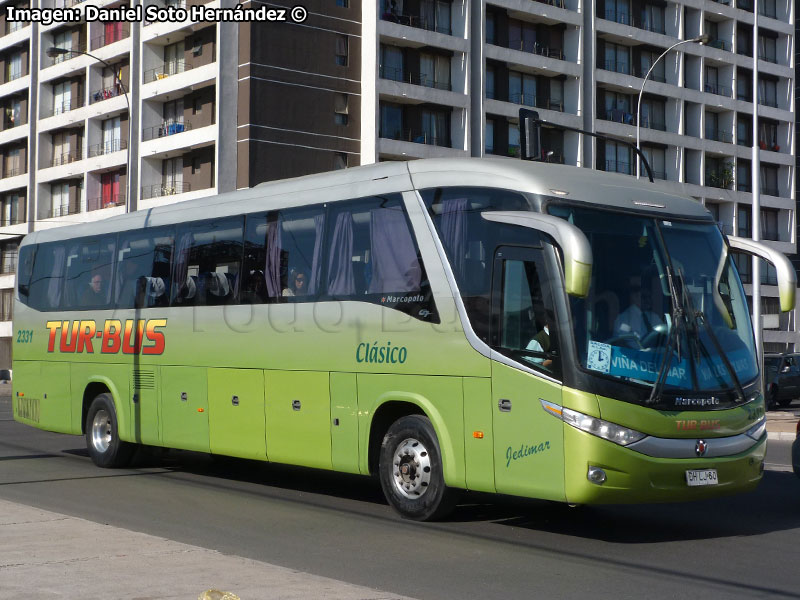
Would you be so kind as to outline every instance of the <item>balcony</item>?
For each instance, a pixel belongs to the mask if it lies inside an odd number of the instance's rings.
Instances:
[[[92,157],[101,156],[127,149],[127,141],[118,139],[90,146],[88,152],[88,157]]]
[[[94,104],[94,103],[98,102],[125,94],[119,84],[116,84],[110,87],[100,89],[90,93],[90,103]]]
[[[655,33],[666,34],[665,28],[663,24],[655,23],[652,20],[634,16],[627,12],[620,12],[613,9],[605,10],[605,20],[612,21],[620,24],[629,26]]]
[[[562,0],[535,0],[535,1],[555,7],[561,8],[565,8],[564,1]]]
[[[73,99],[55,103],[52,109],[43,115],[43,118],[51,117],[84,107],[83,93],[80,97]]]
[[[564,60],[563,48],[551,47],[545,46],[537,42],[533,42],[529,40],[515,39],[510,39],[508,43],[508,49],[520,51],[560,60]]]
[[[49,166],[52,167],[60,166],[68,164],[82,160],[81,152],[75,151],[76,152],[71,152],[56,154],[53,158]]]
[[[705,173],[705,185],[713,188],[730,190],[732,188],[733,180],[733,174],[731,169],[722,169],[718,170],[707,170]]]
[[[0,178],[4,179],[21,175],[25,174],[28,171],[23,167],[14,167],[16,168],[4,169]]]
[[[417,73],[405,72],[400,68],[392,68],[380,65],[380,77],[384,79],[432,88],[448,91],[452,90],[451,82],[439,82],[429,75],[424,73]]]
[[[163,63],[161,66],[144,72],[144,83],[148,83],[166,78],[170,76],[182,73],[192,69],[192,65],[183,61],[170,61],[172,62]]]
[[[143,130],[143,136],[142,141],[147,141],[181,133],[191,130],[192,126],[190,122],[165,122],[158,126],[148,128]]]
[[[165,183],[147,186],[142,187],[142,200],[146,199],[179,194],[191,191],[191,186],[189,183],[179,182],[168,182],[170,183]]]
[[[612,160],[605,160],[605,172],[612,172],[621,173],[623,174],[632,175],[632,167],[630,163]]]
[[[623,74],[627,75],[631,75],[631,67],[630,62],[626,61],[612,60],[606,60],[604,64],[604,70]]]
[[[562,112],[564,111],[564,105],[563,100],[543,99],[539,98],[534,94],[515,93],[517,94],[510,94],[508,100],[510,102],[518,105],[541,108]]]
[[[26,219],[24,215],[11,218],[0,217],[0,227],[12,226],[26,223]]]
[[[452,29],[449,23],[446,24],[438,23],[423,16],[409,15],[399,15],[390,11],[382,13],[381,20],[387,21],[420,29],[437,32],[447,35],[452,35]]]
[[[761,150],[766,150],[776,152],[780,152],[780,146],[776,143],[767,143],[766,141],[760,140],[758,144]]]
[[[130,34],[128,28],[122,28],[118,31],[113,31],[110,33],[101,35],[92,39],[90,46],[94,50],[129,37]]]
[[[719,129],[710,128],[706,128],[705,133],[705,139],[726,143],[733,144],[733,132],[726,131]]]
[[[780,196],[779,190],[777,187],[763,184],[761,186],[761,193],[765,195],[773,196],[777,197]]]
[[[65,204],[61,205],[53,206],[50,211],[46,216],[46,218],[50,218],[66,216],[80,213],[80,206]]]
[[[733,49],[730,43],[724,40],[716,39],[717,40],[712,40],[708,42],[707,46],[730,52]]]
[[[87,49],[85,42],[80,44],[75,44],[68,48],[66,48],[72,52],[57,55],[51,58],[49,56],[46,62],[45,67],[49,67],[83,56]]]
[[[125,194],[114,194],[106,197],[96,197],[87,200],[87,211],[99,210],[119,206],[125,206]]]
[[[713,94],[730,98],[732,94],[732,89],[718,84],[712,84],[706,83],[704,86],[704,92]]]
[[[758,58],[761,60],[775,64],[779,64],[778,63],[777,57],[775,52],[763,52],[759,51]]]
[[[393,140],[445,147],[450,147],[450,142],[449,135],[443,135],[439,136],[432,132],[417,130],[405,129],[407,130],[397,130],[390,132],[381,132],[380,137]]]

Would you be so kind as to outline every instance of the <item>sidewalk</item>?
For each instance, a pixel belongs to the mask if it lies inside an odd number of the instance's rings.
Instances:
[[[243,600],[323,598],[341,600],[411,600],[403,597],[236,556],[224,555],[219,552],[0,500],[0,600],[23,599],[30,600],[141,600],[196,599],[205,591],[214,589],[233,593]]]
[[[800,419],[800,406],[795,402],[791,408],[776,410],[767,412],[767,424],[768,436],[770,440],[794,440],[796,436],[797,424]]]

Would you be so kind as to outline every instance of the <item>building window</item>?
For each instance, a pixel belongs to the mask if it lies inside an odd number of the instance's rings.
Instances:
[[[613,71],[619,73],[630,74],[630,49],[629,47],[606,42],[605,47],[605,70]]]
[[[513,123],[508,123],[507,131],[508,135],[508,156],[519,156],[520,152],[520,134],[518,125]]]
[[[737,144],[739,145],[748,147],[752,146],[752,118],[740,116],[737,117]]]
[[[335,61],[337,65],[342,66],[348,66],[348,37],[340,35],[336,39],[336,50]]]
[[[101,204],[102,208],[107,208],[120,204],[124,197],[120,197],[120,172],[113,172],[111,173],[105,173],[101,175]]]
[[[549,79],[549,85],[550,91],[548,108],[563,112],[564,110],[563,80],[552,78],[554,79]]]
[[[381,45],[380,73],[380,77],[395,81],[404,81],[404,55],[402,49],[394,46]]]
[[[167,76],[182,73],[185,69],[185,39],[179,42],[164,46],[164,71],[163,76]]]
[[[664,34],[665,32],[664,7],[649,4],[645,4],[642,8],[642,19],[641,28],[653,32]]]
[[[6,64],[6,81],[11,81],[19,78],[23,76],[23,71],[22,54],[18,52],[10,55]]]
[[[752,206],[740,204],[737,207],[737,235],[740,237],[749,238],[752,236],[751,221]]]
[[[54,217],[66,215],[70,214],[69,189],[69,183],[56,183],[51,185],[51,199],[52,213],[50,216]]]
[[[778,166],[768,165],[762,163],[760,169],[760,182],[761,192],[764,194],[774,196],[779,196],[778,175]]]
[[[486,154],[494,154],[494,130],[495,122],[491,119],[487,119],[485,129],[485,143],[484,148]]]
[[[349,102],[349,98],[347,94],[341,94],[337,93],[334,98],[334,120],[336,125],[344,126],[348,124]]]
[[[0,271],[4,274],[15,272],[18,258],[18,252],[19,246],[17,242],[9,242],[2,247],[2,253],[0,257]]]
[[[53,115],[58,115],[71,110],[71,83],[67,81],[53,85]]]
[[[736,189],[739,191],[748,192],[752,192],[751,179],[751,162],[747,160],[739,160],[737,164],[736,181]]]
[[[485,78],[486,96],[487,99],[495,99],[495,70],[494,66],[487,66]]]
[[[423,143],[439,146],[450,146],[450,117],[449,112],[440,110],[422,109],[422,129]]]
[[[737,71],[737,99],[749,102],[752,102],[752,77],[750,72]]]
[[[534,53],[536,48],[536,28],[534,24],[516,20],[509,20],[508,27],[508,47],[511,49]]]
[[[655,179],[666,180],[666,151],[662,148],[656,148],[644,146],[641,150],[649,163]],[[642,176],[645,176],[646,172],[644,165],[642,165],[641,170]]]
[[[334,123],[338,126],[346,126],[348,123],[348,116],[347,114],[335,113],[334,116]]]
[[[348,155],[345,153],[336,152],[334,155],[334,170],[339,170],[347,168],[348,164]]]
[[[486,40],[485,40],[487,44],[496,45],[496,27],[495,16],[493,12],[487,10],[486,15]]]
[[[450,57],[433,54],[421,53],[419,58],[420,60],[420,85],[449,91],[451,89],[450,76]]]
[[[631,111],[631,104],[630,97],[627,95],[609,91],[604,91],[605,98],[604,103],[606,111],[605,119],[621,123],[634,124],[634,117]]]
[[[758,102],[763,105],[778,108],[777,95],[777,83],[775,80],[763,78],[760,77],[758,83]]]
[[[778,210],[766,208],[760,210],[761,230],[761,236],[763,240],[779,241],[778,226]]]
[[[642,49],[640,57],[640,71],[637,75],[640,77],[644,77],[653,65],[655,63],[655,67],[650,75],[650,79],[664,83],[666,82],[665,60],[655,62],[661,53],[660,51],[654,51]]]
[[[22,112],[22,102],[18,97],[10,100],[8,105],[5,109],[3,128],[6,129],[12,128],[24,124]]]
[[[59,32],[54,35],[54,46],[58,48],[69,50],[73,50],[73,32],[68,30]],[[65,53],[54,56],[53,61],[54,64],[60,63],[73,57],[72,53]]]
[[[767,35],[759,35],[758,39],[759,53],[758,58],[773,63],[777,63],[777,41],[775,37]]]
[[[349,0],[336,0],[336,6],[338,7],[345,8],[349,8]]]
[[[631,25],[631,13],[629,0],[606,0],[605,7],[605,19],[628,25]]]
[[[121,137],[120,116],[102,121],[102,125],[103,139],[101,151],[101,154],[107,154],[118,151],[122,149],[121,142]]]
[[[0,215],[0,225],[5,226],[18,224],[25,222],[25,197],[14,191],[3,196],[0,206],[0,211],[2,211]]]
[[[759,120],[759,147],[766,150],[779,151],[780,149],[777,142],[778,136],[778,126],[776,122],[767,120]]]
[[[537,86],[536,76],[512,71],[508,73],[509,81],[509,91],[508,98],[510,102],[521,105],[534,107],[536,106]]]
[[[605,141],[605,171],[628,174],[632,174],[631,155],[632,150],[628,145],[612,141]]]
[[[162,162],[162,186],[161,195],[171,195],[183,192],[183,157],[177,157],[172,159],[167,159]]]
[[[62,131],[52,135],[53,153],[52,166],[58,166],[70,162],[70,133]]]
[[[402,107],[392,104],[380,104],[380,131],[379,136],[383,138],[398,140],[403,139],[404,135],[403,128],[403,114]]]

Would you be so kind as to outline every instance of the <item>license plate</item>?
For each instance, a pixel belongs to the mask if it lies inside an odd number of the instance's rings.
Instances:
[[[706,469],[702,470],[686,470],[686,480],[689,487],[697,486],[718,485],[718,477],[716,469]]]

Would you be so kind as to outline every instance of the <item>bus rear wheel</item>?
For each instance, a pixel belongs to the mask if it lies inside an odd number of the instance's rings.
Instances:
[[[379,477],[384,494],[391,506],[402,516],[414,520],[423,521],[440,519],[448,515],[455,506],[457,498],[455,490],[447,488],[444,481],[441,455],[435,430],[427,417],[419,415],[410,415],[399,419],[390,427],[382,442],[379,463]]]
[[[108,468],[125,467],[130,461],[135,447],[131,444],[123,441],[119,438],[117,418],[113,400],[110,394],[104,393],[99,395],[92,401],[87,416],[85,427],[87,447],[92,461],[99,467]]]

